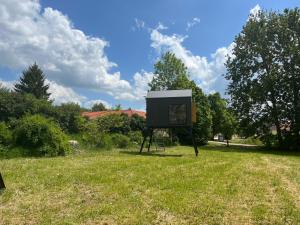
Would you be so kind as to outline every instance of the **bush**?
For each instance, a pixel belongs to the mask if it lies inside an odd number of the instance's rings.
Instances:
[[[14,139],[16,144],[28,148],[31,155],[46,156],[50,156],[65,155],[65,153],[69,152],[70,148],[67,140],[67,136],[63,133],[59,126],[53,121],[39,115],[34,115],[32,116],[26,116],[21,119],[18,123],[13,133]]]
[[[99,131],[101,132],[118,133],[127,134],[130,130],[130,121],[129,117],[125,114],[117,115],[119,114],[111,114],[98,118],[97,121],[97,126]]]
[[[143,136],[141,131],[132,131],[128,133],[128,136],[131,142],[132,143],[140,145],[141,144],[143,140]]]
[[[4,145],[8,145],[12,143],[12,134],[11,132],[7,126],[4,122],[0,122],[0,144]]]
[[[126,148],[130,146],[130,141],[129,137],[126,136],[121,134],[113,134],[112,136],[112,140],[115,146],[119,148]]]

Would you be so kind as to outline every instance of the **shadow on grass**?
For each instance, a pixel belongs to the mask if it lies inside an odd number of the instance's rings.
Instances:
[[[231,146],[229,147],[221,145],[205,145],[207,146],[202,146],[198,147],[200,150],[200,155],[201,153],[201,149],[212,151],[228,152],[245,153],[252,153],[269,154],[287,156],[300,156],[300,151],[292,151],[282,150],[266,149],[266,147],[252,146]]]
[[[182,155],[180,154],[167,154],[161,153],[163,154],[152,152],[144,152],[140,153],[137,151],[121,151],[119,152],[123,154],[134,155],[150,156],[155,157],[182,157]]]

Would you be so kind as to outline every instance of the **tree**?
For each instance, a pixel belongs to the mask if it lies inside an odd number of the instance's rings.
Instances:
[[[183,62],[180,59],[176,58],[175,54],[168,52],[166,52],[161,58],[154,66],[155,71],[154,72],[155,75],[153,79],[149,84],[150,90],[154,91],[161,90],[168,90],[183,89],[189,85],[189,82],[187,69]]]
[[[92,107],[92,111],[94,112],[99,111],[106,111],[107,110],[104,104],[100,102],[99,103],[95,103]]]
[[[121,104],[117,104],[116,106],[115,104],[114,110],[118,111],[122,110]]]
[[[32,64],[27,70],[23,71],[23,73],[20,79],[19,83],[15,84],[14,90],[19,93],[23,93],[35,95],[34,96],[39,99],[44,99],[48,100],[50,93],[48,93],[49,85],[45,85],[45,75],[44,75],[42,70],[40,69],[36,63]]]
[[[284,142],[289,139],[288,136],[297,137],[293,140],[299,140],[300,120],[300,95],[299,90],[300,80],[299,76],[300,72],[299,66],[300,60],[299,46],[300,35],[299,31],[300,23],[300,17],[299,8],[290,10],[286,10],[282,13],[278,13],[261,11],[256,15],[251,15],[248,21],[241,32],[235,39],[235,46],[231,55],[226,63],[227,73],[225,77],[229,80],[228,93],[231,97],[232,106],[239,120],[241,127],[246,135],[258,134],[263,136],[270,134],[270,129],[271,125],[276,125],[278,146],[283,146]],[[291,132],[287,130],[284,132],[282,128],[286,125],[291,128]],[[288,143],[289,146],[295,144]]]
[[[80,116],[81,110],[80,106],[76,103],[64,103],[59,106],[57,106],[58,114],[58,120],[61,128],[69,133],[78,133],[83,125],[84,121],[84,118]]]
[[[211,134],[211,118],[210,109],[206,95],[203,92],[195,83],[189,79],[187,68],[184,64],[180,59],[176,58],[175,54],[167,52],[161,56],[161,58],[154,66],[155,70],[153,80],[149,84],[150,90],[167,90],[192,89],[193,95],[193,100],[196,104],[197,110],[197,120],[193,127],[193,131],[196,137],[196,141],[202,144],[206,143]],[[191,143],[191,138],[189,134],[183,129],[178,128],[172,133],[179,137],[180,142],[185,143]]]
[[[223,133],[222,130],[222,123],[223,123],[225,119],[225,115],[227,108],[227,103],[225,99],[222,99],[219,93],[213,93],[215,94],[210,94],[208,97],[209,104],[210,106],[212,117],[212,138],[219,133]]]

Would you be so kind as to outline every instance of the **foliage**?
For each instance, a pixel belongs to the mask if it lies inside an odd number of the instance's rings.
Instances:
[[[122,108],[121,104],[116,104],[118,105],[114,105],[116,106],[112,109],[118,111],[122,110]]]
[[[126,148],[130,146],[130,141],[129,137],[126,136],[122,134],[112,134],[112,140],[114,145],[118,148]]]
[[[227,102],[225,99],[221,98],[220,94],[219,93],[215,93],[208,96],[208,99],[211,111],[212,117],[212,137],[213,137],[219,133],[221,133],[224,135],[225,139],[230,140],[232,136],[235,132],[236,130],[236,126],[237,122],[233,114],[228,107]]]
[[[189,82],[188,77],[187,69],[183,62],[180,59],[176,58],[175,54],[168,52],[164,53],[161,58],[154,66],[155,71],[154,72],[155,76],[151,82],[150,81],[149,86],[152,91],[163,90],[167,90],[184,89],[183,85],[184,86]]]
[[[56,111],[55,109],[49,101],[42,99],[38,99],[33,96],[34,95],[28,94],[22,94],[14,92],[5,91],[1,91],[3,92],[0,92],[0,121],[9,121],[12,119],[18,119],[25,115],[26,114],[41,114],[47,117],[56,117]]]
[[[102,148],[109,150],[111,149],[113,145],[112,140],[109,134],[105,132],[102,131],[101,128],[99,128],[97,120],[88,120],[90,121],[86,121],[83,129],[81,133],[81,141],[83,141],[85,146],[89,147],[93,147]]]
[[[85,119],[80,115],[81,111],[81,110],[80,106],[76,103],[64,103],[59,106],[57,106],[58,120],[60,125],[63,130],[69,133],[76,133],[80,132],[83,128],[83,124],[85,123]]]
[[[283,146],[285,138],[296,141],[289,144],[289,147],[295,146],[300,146],[300,139],[299,135],[300,129],[300,66],[299,68],[300,57],[299,44],[300,10],[296,8],[279,13],[262,11],[255,16],[251,16],[244,27],[242,31],[235,39],[235,46],[233,49],[232,56],[228,58],[226,65],[228,71],[225,77],[229,80],[228,92],[231,97],[232,105],[237,115],[244,134],[250,136],[256,134],[266,137],[274,137],[270,133],[270,127],[275,124],[277,132],[277,142],[279,146]],[[281,129],[284,126],[290,126],[290,131]]]
[[[140,116],[136,114],[133,114],[130,119],[130,129],[133,131],[143,131],[145,129],[146,125],[146,123],[145,118]]]
[[[104,116],[97,119],[97,124],[99,132],[118,133],[127,134],[130,130],[130,119],[127,114],[120,114],[122,115],[114,114],[110,114],[105,116]]]
[[[12,134],[5,122],[0,122],[0,145],[8,145],[12,143]]]
[[[44,75],[42,70],[40,69],[36,63],[32,64],[27,70],[23,71],[23,73],[20,79],[19,83],[15,84],[15,86],[14,90],[19,93],[23,93],[35,95],[34,96],[39,99],[44,99],[48,100],[50,93],[48,93],[49,85],[45,85],[45,75]]]
[[[34,155],[43,156],[51,156],[64,155],[70,151],[70,150],[66,135],[65,135],[57,124],[51,120],[39,115],[30,115],[24,117],[18,121],[18,124],[14,130],[13,134],[14,138],[16,144],[27,148],[30,150],[30,154]]]
[[[155,65],[154,64],[155,70],[153,80],[149,84],[150,90],[159,90],[192,89],[193,93],[193,100],[196,104],[197,112],[197,120],[193,127],[193,131],[196,137],[196,141],[201,144],[205,144],[211,135],[211,114],[210,109],[207,98],[201,89],[196,85],[194,81],[189,80],[188,72],[186,67],[180,59],[176,58],[175,54],[168,52],[167,51]],[[173,135],[177,135],[181,143],[191,143],[191,137],[189,133],[187,133],[185,129],[174,129]]]
[[[98,103],[96,103],[93,105],[91,110],[94,112],[101,111],[106,111],[107,110],[104,104],[100,102]]]
[[[128,136],[131,142],[131,143],[140,145],[141,144],[143,140],[143,136],[141,131],[132,131],[128,133]]]

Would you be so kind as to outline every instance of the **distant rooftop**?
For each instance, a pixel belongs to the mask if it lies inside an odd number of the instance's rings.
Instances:
[[[175,90],[157,91],[149,91],[147,94],[146,98],[164,98],[181,97],[192,97],[192,91],[191,89],[187,89],[185,90]]]
[[[146,113],[142,111],[133,110],[129,109],[130,110],[110,110],[94,112],[83,112],[82,115],[90,119],[94,119],[108,115],[113,114],[126,114],[130,117],[136,114],[142,117],[146,118]]]

